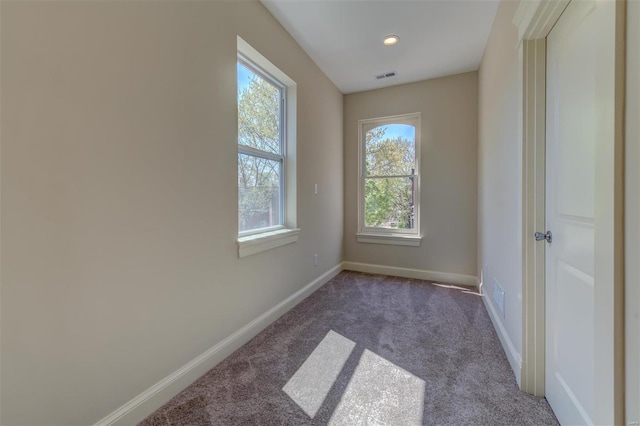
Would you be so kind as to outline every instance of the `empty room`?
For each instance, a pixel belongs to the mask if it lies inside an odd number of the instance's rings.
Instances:
[[[640,425],[640,0],[0,0],[0,425],[135,425]]]

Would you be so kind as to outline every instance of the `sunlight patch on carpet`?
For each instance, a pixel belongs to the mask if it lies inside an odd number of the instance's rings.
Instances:
[[[327,334],[282,389],[311,419],[315,416],[355,346],[354,342],[331,330]]]
[[[422,424],[425,381],[370,351],[365,350],[342,398],[329,421],[329,425],[401,425],[405,426]]]
[[[478,296],[482,296],[481,290],[482,282],[478,288],[471,286],[460,286],[449,284],[445,284],[433,282],[433,285],[438,287],[450,289],[457,290],[461,291],[462,293],[474,295]]]

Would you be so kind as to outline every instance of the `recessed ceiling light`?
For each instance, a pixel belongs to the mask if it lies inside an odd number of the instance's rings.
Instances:
[[[399,40],[399,37],[395,35],[389,35],[384,38],[383,43],[386,46],[392,46],[396,44]]]

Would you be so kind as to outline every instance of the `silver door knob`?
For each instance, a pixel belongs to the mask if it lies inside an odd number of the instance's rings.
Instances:
[[[546,240],[546,242],[551,243],[552,241],[552,235],[551,231],[547,231],[546,233],[539,232],[535,232],[534,236],[537,242],[538,241]]]

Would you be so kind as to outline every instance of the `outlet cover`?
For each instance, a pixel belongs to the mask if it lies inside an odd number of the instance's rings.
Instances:
[[[493,298],[498,309],[504,318],[505,314],[505,310],[504,306],[505,300],[505,295],[504,291],[500,286],[495,278],[493,281]]]

